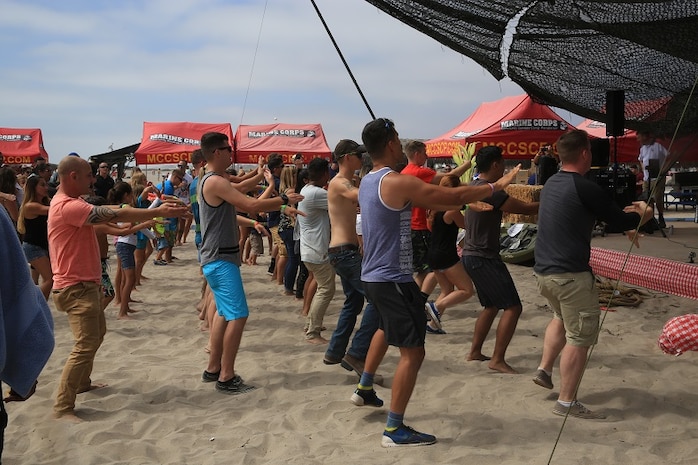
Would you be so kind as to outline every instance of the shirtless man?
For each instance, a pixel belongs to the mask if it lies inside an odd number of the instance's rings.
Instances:
[[[93,180],[91,167],[84,159],[69,155],[58,164],[59,188],[51,202],[48,224],[49,250],[54,270],[54,287],[52,293],[57,310],[67,314],[75,341],[74,347],[64,366],[54,407],[54,417],[78,423],[82,420],[74,413],[76,394],[107,385],[91,383],[90,377],[96,353],[107,331],[100,290],[102,272],[99,247],[93,225],[112,222],[143,222],[158,217],[180,217],[188,213],[188,208],[165,203],[156,209],[119,208],[121,206],[92,206],[80,197],[91,193]]]
[[[358,315],[363,309],[365,295],[361,281],[361,256],[356,229],[356,221],[358,202],[358,189],[353,182],[354,172],[362,167],[362,157],[365,147],[351,140],[344,139],[339,142],[333,153],[339,167],[338,174],[328,183],[328,207],[331,229],[331,238],[328,252],[330,261],[341,281],[345,296],[345,302],[339,315],[337,325],[323,359],[324,364],[340,364],[346,369],[355,371],[361,376],[371,339],[378,327],[378,315],[373,305],[369,302],[366,307],[360,326],[354,337],[349,351],[345,354]]]

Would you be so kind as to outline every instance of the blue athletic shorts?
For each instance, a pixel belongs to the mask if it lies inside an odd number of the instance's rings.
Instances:
[[[205,264],[202,268],[203,273],[213,293],[218,314],[228,321],[249,317],[249,312],[244,291],[239,267],[235,264],[231,262],[223,260],[219,260]]]

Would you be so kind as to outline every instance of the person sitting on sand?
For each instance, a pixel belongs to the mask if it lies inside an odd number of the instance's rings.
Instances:
[[[465,221],[468,226],[465,236],[462,257],[463,263],[468,274],[474,282],[483,309],[476,321],[471,348],[467,360],[471,361],[476,360],[485,361],[490,359],[482,354],[482,347],[499,309],[504,309],[497,330],[494,352],[488,365],[490,369],[504,373],[517,373],[514,369],[505,362],[505,353],[512,338],[522,309],[521,301],[509,271],[499,255],[499,244],[501,223],[503,212],[527,214],[535,214],[538,209],[538,202],[524,202],[508,195],[505,191],[496,192],[492,188],[492,195],[482,201],[492,204],[493,210],[480,212],[470,209],[466,210]],[[491,185],[501,179],[504,173],[505,166],[501,148],[494,146],[489,146],[479,149],[475,162],[481,175],[469,185],[474,186]]]

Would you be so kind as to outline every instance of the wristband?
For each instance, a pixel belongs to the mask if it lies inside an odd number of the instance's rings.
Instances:
[[[288,205],[283,204],[282,206],[281,204],[280,211],[281,212],[283,213],[285,210],[287,206]]]
[[[488,182],[487,184],[488,184],[491,189],[491,195],[494,195],[495,191],[495,189],[494,184]]]
[[[286,206],[288,204],[289,200],[288,196],[284,193],[281,193],[279,197],[281,198],[282,202],[282,206]]]
[[[251,220],[252,223],[251,223],[253,227],[257,224],[257,221],[255,220]]]

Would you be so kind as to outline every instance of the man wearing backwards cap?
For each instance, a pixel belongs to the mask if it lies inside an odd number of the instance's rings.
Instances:
[[[361,324],[354,337],[349,351],[345,354],[357,317],[363,308],[365,295],[361,281],[361,257],[356,229],[356,220],[358,201],[358,188],[352,183],[354,172],[362,167],[362,156],[366,148],[352,140],[344,139],[339,142],[334,151],[334,157],[339,167],[339,173],[328,183],[328,207],[331,229],[331,239],[328,250],[330,262],[341,280],[345,296],[345,301],[339,316],[336,328],[333,334],[323,360],[325,364],[340,364],[348,370],[355,370],[361,376],[371,339],[378,327],[378,315],[371,302],[367,304]]]

